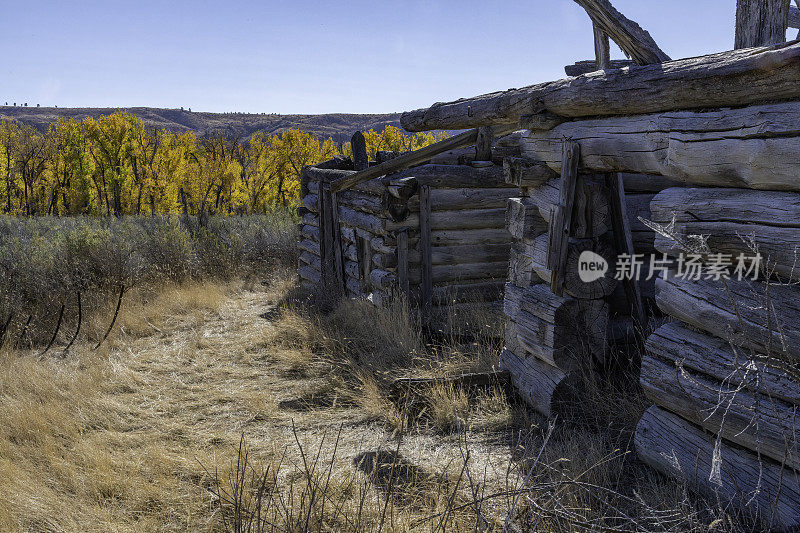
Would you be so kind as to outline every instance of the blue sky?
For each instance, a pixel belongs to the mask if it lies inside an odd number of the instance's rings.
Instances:
[[[563,65],[593,57],[591,25],[583,10],[571,0],[445,1],[357,1],[348,2],[274,1],[174,2],[167,0],[46,2],[5,0],[0,5],[4,28],[0,35],[0,101],[68,107],[190,107],[194,110],[293,113],[376,113],[409,110],[444,101],[563,77]],[[647,29],[672,58],[688,57],[732,48],[735,0],[614,0],[615,6]],[[613,57],[622,57],[620,50],[612,49]]]

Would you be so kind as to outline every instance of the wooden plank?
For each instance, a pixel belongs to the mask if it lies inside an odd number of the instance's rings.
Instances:
[[[432,264],[431,222],[430,187],[424,184],[420,189],[420,246],[422,269],[421,298],[423,321],[427,319],[430,315],[432,300],[433,277]]]
[[[635,255],[636,251],[633,244],[626,200],[623,178],[620,174],[609,174],[607,182],[611,191],[612,221],[613,232],[616,250],[620,254],[624,254],[631,258]],[[644,334],[647,321],[646,314],[638,280],[626,276],[622,283],[635,325]]]
[[[409,267],[408,230],[400,230],[397,234],[397,253],[398,259],[397,274],[399,289],[407,298],[410,298]]]
[[[487,209],[467,209],[448,211],[432,211],[430,215],[430,224],[432,230],[437,230],[460,229],[465,230],[487,228],[505,228],[505,223],[506,207],[502,207]]]
[[[478,130],[475,129],[462,133],[439,142],[399,156],[393,159],[357,172],[351,175],[338,178],[331,185],[332,192],[338,192],[342,190],[351,188],[361,183],[366,182],[375,178],[396,172],[426,161],[434,155],[445,151],[467,146],[475,143],[478,135]],[[505,126],[496,128],[496,134],[500,135],[514,131],[517,125],[507,126],[508,122]]]
[[[401,178],[410,177],[415,177],[419,186],[426,185],[430,186],[432,190],[445,189],[476,188],[486,188],[493,187],[513,189],[512,185],[506,184],[502,167],[496,166],[481,168],[477,168],[461,165],[425,164],[387,175],[383,180],[377,180],[391,183]]]
[[[735,36],[734,48],[738,49],[773,45],[785,42],[789,18],[790,1],[786,0],[737,0]]]
[[[797,125],[800,121],[800,101],[727,109],[714,109],[703,112],[679,111],[660,114],[583,120],[564,123],[548,132],[530,132],[525,139],[524,155],[544,161],[555,171],[560,171],[562,154],[562,139],[570,138],[581,144],[581,164],[584,169],[600,172],[625,172],[662,175],[678,181],[700,185],[776,190],[800,190],[800,182],[797,178],[797,149],[800,139]]]
[[[770,101],[784,101],[800,98],[800,43],[794,42],[772,47],[730,51],[653,65],[612,70],[483,95],[447,103],[437,103],[429,108],[403,113],[400,124],[408,131],[422,131],[440,129],[464,129],[477,126],[514,123],[522,116],[544,110],[566,117],[582,117],[654,113],[685,109],[715,108],[758,104]]]
[[[475,244],[508,243],[510,239],[507,229],[504,227],[497,227],[499,228],[438,230],[431,232],[431,243],[437,246],[449,246]]]
[[[433,188],[431,191],[431,207],[433,211],[450,210],[475,209],[505,208],[508,197],[514,196],[519,193],[513,189],[504,187],[502,188],[471,188],[439,189]]]
[[[371,270],[373,261],[373,252],[371,247],[370,238],[360,237],[357,242],[358,250],[358,261],[360,268],[360,279],[368,281]]]
[[[455,265],[473,263],[484,263],[507,262],[511,243],[505,243],[476,244],[449,246],[432,246],[431,256],[433,265]]]
[[[593,23],[594,42],[595,52],[595,59],[597,70],[605,70],[609,68],[611,63],[610,52],[610,44],[608,35],[595,23]]]
[[[355,171],[361,171],[369,167],[369,158],[367,152],[366,141],[362,132],[358,131],[353,134],[351,140],[351,144],[353,167]]]
[[[789,10],[788,21],[788,27],[796,29],[800,29],[800,9],[795,6],[790,6]]]
[[[753,514],[759,514],[765,528],[775,530],[800,526],[800,486],[797,473],[786,469],[765,458],[760,458],[755,454],[729,444],[723,440],[715,447],[715,437],[666,410],[654,406],[647,410],[638,423],[634,439],[637,453],[646,463],[667,475],[684,480],[692,490],[698,491],[715,500],[719,498]]]
[[[631,57],[637,65],[645,65],[665,62],[671,59],[658,46],[647,31],[643,30],[638,24],[623,15],[613,7],[609,0],[574,0],[584,8],[592,20],[595,27],[611,37],[627,56]]]
[[[559,295],[563,294],[563,281],[567,260],[567,246],[572,228],[572,213],[574,202],[575,190],[578,179],[578,165],[580,158],[580,145],[571,141],[564,141],[563,146],[562,180],[558,206],[551,216],[549,232],[549,244],[548,267],[551,272],[551,289],[554,294]]]

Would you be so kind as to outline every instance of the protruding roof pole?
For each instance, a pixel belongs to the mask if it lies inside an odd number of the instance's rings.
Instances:
[[[594,23],[596,33],[598,29],[608,35],[637,65],[644,65],[669,61],[670,57],[662,51],[647,31],[643,30],[637,23],[627,18],[614,8],[609,0],[575,0],[580,6],[584,8]]]

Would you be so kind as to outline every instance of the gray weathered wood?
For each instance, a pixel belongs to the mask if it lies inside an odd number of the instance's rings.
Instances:
[[[588,175],[581,175],[575,190],[575,198],[572,213],[572,236],[578,238],[587,238],[601,235],[609,231],[611,227],[611,210],[609,192],[602,176]],[[556,178],[528,191],[528,199],[537,205],[543,220],[550,220],[555,207],[559,202],[561,183],[561,178]]]
[[[545,163],[537,159],[527,158],[506,158],[503,163],[504,174],[506,183],[514,185],[520,188],[535,188],[550,180],[558,177],[558,174],[554,171]]]
[[[385,162],[337,179],[331,183],[331,192],[338,192],[342,190],[351,188],[359,184],[381,176],[397,172],[430,159],[433,155],[456,148],[471,145],[477,140],[478,130],[472,130],[402,155]],[[500,135],[512,132],[516,129],[516,125],[512,126],[505,125],[495,128],[496,134]]]
[[[566,65],[564,68],[566,76],[579,76],[597,71],[596,59],[590,60],[582,60],[570,65]],[[610,61],[609,69],[618,69],[628,67],[634,64],[632,60],[626,59],[614,59]]]
[[[409,257],[408,234],[408,230],[400,230],[397,234],[397,256],[398,260],[397,273],[398,284],[401,292],[408,298],[410,298],[409,265]]]
[[[436,305],[441,305],[445,303],[453,303],[461,301],[498,301],[503,299],[505,282],[501,280],[491,281],[480,280],[476,281],[448,282],[439,286],[434,286],[433,291],[433,303]]]
[[[681,185],[680,182],[658,175],[646,174],[626,173],[621,173],[623,179],[623,183],[627,193],[657,193],[665,189]]]
[[[570,240],[567,245],[567,259],[563,277],[564,281],[564,292],[571,296],[582,299],[604,298],[610,296],[615,290],[617,283],[614,278],[615,272],[615,254],[613,248],[606,238]],[[549,245],[549,236],[545,234],[528,243],[517,243],[518,252],[529,258],[531,267],[541,280],[549,284],[552,282],[552,273],[547,267]],[[604,258],[609,265],[609,269],[603,277],[588,283],[581,280],[578,272],[581,255],[586,251],[590,251]]]
[[[613,39],[621,49],[639,65],[645,65],[665,62],[671,59],[658,46],[647,31],[643,30],[638,24],[627,18],[614,8],[609,0],[574,0],[585,9],[592,20],[595,28],[600,30]]]
[[[648,337],[646,348],[648,353],[665,361],[671,361],[731,386],[743,387],[747,391],[756,392],[800,406],[800,385],[795,377],[775,367],[775,360],[749,350],[735,347],[720,338],[696,331],[679,322],[670,322],[658,328]]]
[[[658,405],[678,414],[683,418],[754,452],[760,453],[796,470],[800,467],[800,451],[797,440],[800,435],[799,407],[754,391],[740,390],[734,385],[711,379],[686,367],[678,368],[674,361],[665,361],[648,353],[643,356],[640,382],[648,398]],[[716,354],[710,353],[709,358],[713,359]]]
[[[789,0],[737,0],[735,37],[734,48],[737,49],[773,45],[785,42],[789,16],[789,10],[790,4]]]
[[[476,126],[515,123],[520,116],[544,110],[567,117],[579,117],[655,113],[673,110],[741,106],[800,98],[800,42],[772,47],[738,50],[658,64],[607,71],[463,99],[448,103],[437,103],[429,108],[403,113],[400,124],[408,131],[422,131],[436,129],[463,129]]]
[[[558,172],[561,166],[561,144],[563,138],[570,138],[581,144],[581,163],[583,167],[600,172],[628,172],[660,175],[692,184],[779,190],[800,190],[800,181],[797,176],[797,155],[800,144],[800,132],[796,126],[800,121],[800,101],[731,109],[719,109],[702,112],[682,111],[640,116],[596,119],[567,122],[548,132],[532,132],[525,138],[524,155],[544,161]]]
[[[552,413],[552,402],[558,388],[566,378],[566,373],[559,369],[545,363],[534,357],[526,357],[522,354],[518,355],[505,348],[501,353],[499,363],[500,369],[509,371],[513,383],[521,397],[538,412],[549,417]]]
[[[569,120],[569,118],[560,116],[545,110],[539,112],[520,116],[518,122],[521,128],[527,130],[548,131],[560,124]]]
[[[548,231],[548,227],[547,221],[542,216],[538,207],[534,202],[527,198],[510,198],[507,200],[506,221],[506,226],[510,234],[514,239],[521,240],[527,239],[532,240]]]
[[[609,38],[607,34],[595,24],[593,24],[595,54],[595,58],[597,70],[605,70],[609,68],[611,63]]]
[[[343,249],[340,226],[340,212],[337,200],[337,195],[334,193],[329,193],[330,211],[331,234],[333,242],[333,247],[336,272],[337,289],[343,293],[345,289],[344,270],[344,259],[342,253]],[[328,194],[327,184],[324,190],[324,194]]]
[[[427,185],[434,189],[483,188],[492,188],[499,187],[514,188],[506,183],[502,167],[496,166],[484,168],[475,168],[468,166],[459,165],[425,164],[394,173],[378,181],[391,182],[399,178],[410,177],[415,177],[419,186]]]
[[[504,226],[499,228],[475,229],[460,230],[462,229],[432,231],[431,236],[432,243],[438,246],[461,245],[491,243],[507,243],[510,239],[507,229]]]
[[[456,189],[431,189],[431,207],[433,211],[451,210],[486,209],[506,207],[507,199],[518,194],[514,189],[506,188],[458,188]]]
[[[505,243],[475,244],[456,246],[432,246],[431,256],[433,265],[442,265],[446,264],[457,265],[467,263],[490,263],[507,261],[511,243],[507,242]]]
[[[706,279],[697,281],[675,277],[675,271],[670,271],[667,279],[659,278],[656,283],[656,301],[662,311],[700,329],[736,344],[785,361],[797,361],[800,357],[800,286],[768,284],[759,281],[730,279],[725,282]]]
[[[351,141],[351,145],[353,166],[354,170],[359,171],[363,170],[369,167],[369,158],[367,152],[366,141],[362,132],[358,131],[353,134]]]
[[[788,21],[788,27],[796,29],[800,29],[800,9],[795,6],[790,6],[789,10]]]
[[[770,269],[785,279],[800,279],[800,194],[791,192],[753,191],[729,188],[670,188],[656,195],[651,202],[651,220],[667,227],[674,219],[675,225],[671,232],[679,239],[687,242],[690,235],[704,235],[710,251],[717,253],[752,255],[754,246],[761,253]],[[681,252],[681,247],[675,239],[656,233],[655,245],[658,250],[675,256]]]
[[[578,178],[578,169],[581,148],[579,144],[571,141],[564,141],[561,172],[561,182],[559,202],[550,219],[549,236],[548,268],[551,272],[551,289],[554,294],[559,295],[563,294],[564,275],[567,262],[568,248],[568,241],[572,231],[572,218],[575,195]]]
[[[431,219],[430,190],[430,186],[424,184],[420,189],[420,247],[422,267],[421,299],[423,320],[429,317],[431,311],[432,299],[433,273],[432,250],[431,234],[432,230]]]
[[[800,525],[800,485],[797,474],[751,452],[737,448],[722,441],[716,455],[714,437],[676,415],[655,406],[647,410],[639,422],[635,434],[635,444],[638,455],[648,464],[666,474],[683,480],[693,489],[713,498],[719,496],[741,508],[760,513],[768,528],[793,527]]]
[[[566,371],[587,366],[591,359],[602,361],[605,355],[608,320],[608,306],[603,300],[581,300],[556,296],[549,291],[545,285],[536,285],[523,289],[509,282],[505,288],[504,313],[515,326],[508,331],[515,331],[519,343],[531,354],[554,366]]]
[[[430,217],[431,230],[436,230],[461,229],[465,230],[487,228],[505,228],[506,207],[499,207],[488,209],[465,209],[449,211],[439,210],[431,212]]]
[[[492,128],[488,126],[478,127],[478,131],[475,148],[475,161],[492,161],[492,146],[494,139],[494,133]]]
[[[625,254],[629,257],[633,257],[636,252],[634,247],[629,220],[624,185],[620,174],[608,174],[608,184],[611,191],[612,224],[616,249],[619,254]],[[631,315],[638,327],[643,328],[647,325],[646,315],[638,280],[626,277],[622,282],[631,311]]]
[[[321,282],[321,274],[319,270],[311,266],[307,265],[303,265],[298,268],[298,274],[302,280],[306,280],[316,285]]]

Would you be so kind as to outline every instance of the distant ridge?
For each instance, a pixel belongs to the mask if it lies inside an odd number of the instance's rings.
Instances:
[[[298,129],[322,138],[333,137],[335,141],[348,141],[354,132],[372,129],[382,131],[388,124],[399,128],[399,113],[385,114],[337,114],[303,115],[255,114],[192,112],[185,110],[142,107],[124,108],[72,108],[0,106],[0,118],[13,119],[42,131],[59,119],[72,119],[79,121],[87,117],[97,117],[113,113],[119,109],[128,111],[149,125],[177,132],[193,131],[200,135],[216,133],[248,138],[257,133],[274,134],[290,129]]]

